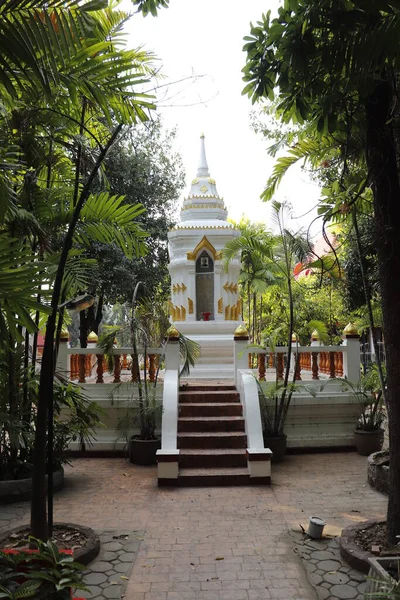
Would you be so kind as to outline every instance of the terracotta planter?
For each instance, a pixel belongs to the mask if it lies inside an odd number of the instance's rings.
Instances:
[[[287,440],[287,435],[275,436],[264,435],[264,444],[265,448],[269,448],[273,453],[272,462],[281,462],[284,458],[286,452]]]
[[[384,432],[382,429],[370,431],[355,430],[354,435],[354,439],[355,445],[357,450],[360,455],[367,456],[373,453],[381,450],[383,444],[384,438]]]
[[[156,465],[156,454],[157,450],[161,449],[161,439],[158,438],[154,440],[143,440],[139,438],[132,437],[129,442],[129,458],[130,462],[135,464],[142,465]]]

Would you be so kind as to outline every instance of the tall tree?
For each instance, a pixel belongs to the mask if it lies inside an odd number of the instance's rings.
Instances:
[[[84,230],[89,231],[101,242],[108,243],[112,237],[135,254],[140,247],[139,231],[134,221],[138,208],[121,206],[122,199],[103,194],[92,195],[92,185],[102,171],[106,156],[123,131],[123,125],[145,120],[152,105],[149,98],[138,89],[152,77],[151,57],[142,50],[124,50],[121,31],[127,15],[106,2],[67,2],[56,0],[50,2],[20,0],[4,3],[0,6],[2,65],[0,71],[0,97],[2,104],[2,120],[10,132],[23,130],[23,140],[34,139],[29,170],[21,170],[22,182],[1,176],[0,203],[4,226],[16,229],[12,223],[17,211],[21,215],[20,202],[25,201],[22,214],[29,223],[37,226],[37,219],[28,219],[26,208],[34,204],[58,214],[58,255],[46,272],[51,297],[42,360],[36,422],[31,523],[33,536],[47,539],[45,484],[47,419],[51,429],[53,397],[54,341],[60,304],[67,289],[66,275],[77,256],[77,249],[71,249],[80,235],[80,243],[86,238]],[[30,328],[37,327],[21,302],[11,315],[5,311],[9,332],[13,327],[13,317],[17,324],[17,331],[30,318]],[[126,228],[132,223],[130,233],[123,237],[118,233],[117,221]],[[31,262],[35,264],[41,254],[37,244],[32,247]],[[34,164],[44,149],[48,158],[47,165]],[[102,220],[102,226],[95,222],[94,214]],[[25,118],[28,111],[37,120]],[[12,127],[15,118],[22,127]],[[110,223],[111,212],[117,219]],[[13,165],[5,170],[12,173]]]
[[[400,315],[394,309],[400,301],[400,281],[398,277],[400,265],[400,219],[399,146],[397,142],[397,132],[399,124],[399,108],[397,87],[400,64],[400,51],[397,41],[400,34],[400,10],[397,3],[385,0],[366,3],[360,0],[296,0],[285,3],[279,10],[279,16],[271,21],[268,13],[255,25],[246,39],[247,63],[244,69],[245,91],[253,100],[278,97],[277,115],[285,122],[307,122],[319,138],[335,137],[342,153],[342,174],[346,174],[349,159],[366,160],[367,176],[352,202],[356,202],[363,190],[368,186],[372,189],[376,227],[376,243],[378,258],[387,362],[387,406],[389,421],[390,455],[390,487],[387,520],[389,541],[394,543],[400,532],[400,448],[400,405],[397,399],[400,389]],[[337,211],[343,203],[343,196],[338,200]],[[354,140],[359,140],[361,148],[355,148]]]

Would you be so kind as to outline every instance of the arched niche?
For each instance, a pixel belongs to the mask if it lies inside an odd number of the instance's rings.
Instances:
[[[214,261],[209,252],[204,249],[198,256],[195,263],[196,298],[196,320],[215,320],[214,309]]]

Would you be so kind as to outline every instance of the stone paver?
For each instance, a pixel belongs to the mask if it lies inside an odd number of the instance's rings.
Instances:
[[[304,562],[310,583],[315,587],[319,596],[324,600],[324,597],[334,600],[346,600],[350,599],[363,600],[366,576],[348,566],[341,557],[337,538],[325,536],[320,540],[316,541],[297,531],[292,531],[292,535],[295,549]],[[329,594],[324,596],[325,592],[322,590],[326,590]],[[321,550],[316,550],[317,545]]]
[[[80,596],[94,600],[115,599],[120,599],[124,593],[132,566],[140,545],[140,541],[143,539],[144,531],[135,531],[130,533],[118,531],[105,531],[100,533],[101,550],[97,558],[89,565],[85,574],[85,580],[88,590],[78,592]],[[110,550],[112,546],[115,550]],[[119,541],[110,541],[110,539]]]
[[[361,581],[352,579],[351,570],[346,567],[334,569],[348,576],[357,586],[323,580],[329,571],[320,567],[323,562],[338,562],[336,548],[313,541],[307,547],[301,543],[302,536],[293,532],[301,523],[305,526],[310,515],[319,516],[338,529],[355,522],[385,515],[387,498],[366,486],[366,459],[354,453],[340,453],[288,456],[282,464],[273,466],[273,483],[271,487],[157,489],[156,468],[132,466],[121,459],[81,459],[73,461],[73,467],[66,467],[66,488],[55,496],[55,520],[81,523],[101,532],[104,543],[98,562],[113,564],[113,571],[101,571],[113,584],[93,585],[93,591],[101,598],[119,598],[123,595],[125,600],[265,600],[278,598],[303,600],[328,599],[333,586],[338,594],[342,585],[357,595],[341,597],[360,598]],[[0,530],[29,520],[29,507],[27,503],[1,507]],[[311,557],[313,552],[329,552],[324,560]],[[314,583],[307,579],[307,572],[316,575]],[[130,577],[126,590],[121,576]],[[115,535],[129,535],[126,539],[114,539]],[[126,563],[119,557],[132,554]],[[118,561],[113,559],[114,552],[120,552]],[[128,565],[125,572],[122,565]]]

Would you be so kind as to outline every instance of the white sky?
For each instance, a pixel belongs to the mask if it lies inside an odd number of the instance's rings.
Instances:
[[[219,194],[224,197],[230,218],[238,220],[244,215],[254,221],[268,221],[269,205],[259,199],[275,161],[266,154],[268,143],[251,131],[249,115],[252,108],[250,100],[240,94],[244,86],[241,70],[245,63],[245,54],[242,50],[244,36],[248,34],[250,21],[255,22],[269,9],[274,10],[279,3],[275,0],[171,0],[169,8],[160,10],[157,18],[135,15],[129,24],[129,47],[144,45],[146,49],[155,53],[159,59],[158,63],[165,78],[164,83],[176,81],[194,74],[203,76],[196,81],[169,87],[167,91],[171,99],[160,97],[160,112],[166,127],[178,127],[178,146],[186,171],[188,188],[196,173],[200,146],[199,137],[201,132],[205,133],[206,150],[211,176],[216,179]],[[318,201],[319,187],[309,181],[299,168],[293,167],[282,183],[276,195],[277,200],[287,199],[293,206],[295,215],[299,216],[310,210]],[[315,211],[292,225],[306,227],[315,215]]]

